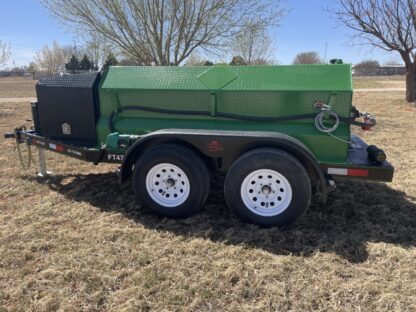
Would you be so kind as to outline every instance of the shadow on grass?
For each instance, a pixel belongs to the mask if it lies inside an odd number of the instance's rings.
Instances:
[[[112,211],[121,213],[148,228],[168,231],[186,237],[201,237],[226,244],[243,245],[249,248],[259,248],[275,254],[285,255],[289,254],[310,256],[315,252],[333,252],[352,262],[361,262],[367,260],[366,242],[381,242],[397,244],[406,247],[416,246],[416,205],[409,200],[403,192],[396,191],[383,184],[348,180],[338,181],[338,189],[329,196],[326,208],[312,205],[307,214],[292,226],[284,230],[276,228],[264,229],[242,222],[230,213],[224,202],[221,181],[212,185],[210,195],[204,209],[193,217],[186,219],[165,219],[157,217],[135,203],[130,183],[118,186],[118,176],[114,173],[56,176],[44,180],[38,180],[71,200],[86,202],[104,211]]]

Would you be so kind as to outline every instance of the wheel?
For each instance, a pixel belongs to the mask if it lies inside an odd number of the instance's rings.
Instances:
[[[232,166],[229,170],[226,177],[224,187],[225,199],[229,208],[245,221],[267,227],[270,226],[285,226],[291,224],[303,215],[309,207],[311,198],[311,185],[309,177],[306,171],[300,162],[292,155],[282,150],[273,148],[261,148],[249,152],[240,157]]]
[[[133,178],[133,187],[137,200],[144,206],[159,215],[169,217],[187,217],[192,215],[201,209],[205,202],[209,193],[210,181],[210,174],[205,164],[197,154],[188,148],[173,144],[165,144],[157,146],[151,148],[142,155],[135,164]]]

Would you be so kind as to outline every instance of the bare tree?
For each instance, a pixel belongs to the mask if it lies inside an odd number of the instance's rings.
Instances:
[[[339,0],[340,4],[340,9],[333,12],[345,26],[349,27],[357,32],[357,38],[363,43],[388,51],[395,51],[399,53],[405,64],[407,73],[406,76],[406,101],[411,102],[416,101],[416,0]]]
[[[73,56],[79,60],[81,60],[85,55],[94,63],[94,67],[98,68],[103,65],[108,54],[114,50],[107,43],[107,42],[98,36],[92,35],[94,36],[84,36],[86,37],[79,36],[79,41],[67,46],[63,46],[64,52],[66,56],[70,55],[70,59]]]
[[[185,65],[188,66],[201,66],[205,64],[206,60],[199,54],[195,52],[194,51],[187,59]]]
[[[35,79],[35,76],[38,69],[36,64],[34,62],[30,62],[30,63],[27,68],[26,71],[32,75],[32,79]]]
[[[69,49],[62,48],[57,42],[53,42],[52,48],[46,45],[39,51],[35,55],[35,61],[36,65],[39,70],[47,72],[49,74],[57,74],[65,70],[65,64],[69,58],[71,54]]]
[[[250,65],[268,64],[273,63],[272,55],[273,57],[274,48],[270,37],[267,31],[267,24],[262,20],[248,20],[244,26],[241,32],[236,35],[233,40],[231,46],[232,54],[240,56],[243,58],[245,64]]]
[[[10,45],[0,40],[0,66],[1,66],[7,62],[11,54],[11,52]]]
[[[104,65],[106,58],[110,52],[115,53],[115,49],[105,37],[98,33],[90,33],[85,41],[85,54],[87,54],[97,67]]]
[[[226,46],[225,42],[241,31],[246,21],[253,18],[258,18],[271,25],[276,24],[282,13],[280,0],[132,0],[85,0],[41,0],[45,7],[62,22],[71,27],[89,33],[98,33],[116,46],[126,55],[134,59],[139,63],[149,65],[179,65],[193,52],[198,48],[207,50],[212,52]]]
[[[324,63],[317,52],[309,51],[311,52],[304,52],[297,54],[293,62],[293,64],[319,64]]]
[[[359,63],[354,66],[355,72],[355,74],[370,76],[375,75],[379,72],[380,66],[379,62],[376,60],[366,59],[368,60],[363,60],[363,61]]]
[[[247,64],[242,56],[238,56],[237,54],[237,56],[233,56],[233,57],[230,63],[229,64],[229,65],[234,66],[243,66],[247,65]]]

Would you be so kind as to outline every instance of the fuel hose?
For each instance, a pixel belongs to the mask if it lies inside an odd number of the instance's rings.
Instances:
[[[254,121],[275,122],[290,121],[306,119],[315,119],[315,127],[320,131],[328,134],[337,139],[348,142],[331,134],[338,128],[340,122],[344,122],[350,124],[360,126],[364,126],[365,124],[361,122],[355,121],[355,118],[348,118],[337,116],[339,115],[329,109],[318,113],[303,114],[283,116],[250,116],[230,113],[216,112],[215,116],[223,118],[247,121]],[[113,122],[114,118],[117,114],[127,110],[133,110],[163,114],[197,116],[211,116],[211,111],[177,110],[166,109],[143,106],[125,106],[119,108],[116,112],[112,112],[109,119],[109,128],[111,132],[114,132],[114,127]],[[324,118],[328,115],[330,119],[335,121],[334,125],[331,127],[324,126]]]

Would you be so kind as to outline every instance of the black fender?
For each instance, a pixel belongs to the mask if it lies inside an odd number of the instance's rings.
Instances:
[[[245,131],[209,130],[177,129],[167,129],[152,132],[141,137],[128,149],[123,158],[120,173],[120,183],[125,182],[132,174],[133,167],[137,160],[149,147],[165,143],[175,143],[187,146],[194,150],[206,160],[211,160],[219,171],[227,171],[236,159],[245,153],[253,149],[261,147],[274,147],[282,149],[290,153],[298,159],[306,169],[316,190],[322,194],[326,194],[326,180],[324,175],[315,156],[303,143],[296,139],[283,133],[271,132]]]

